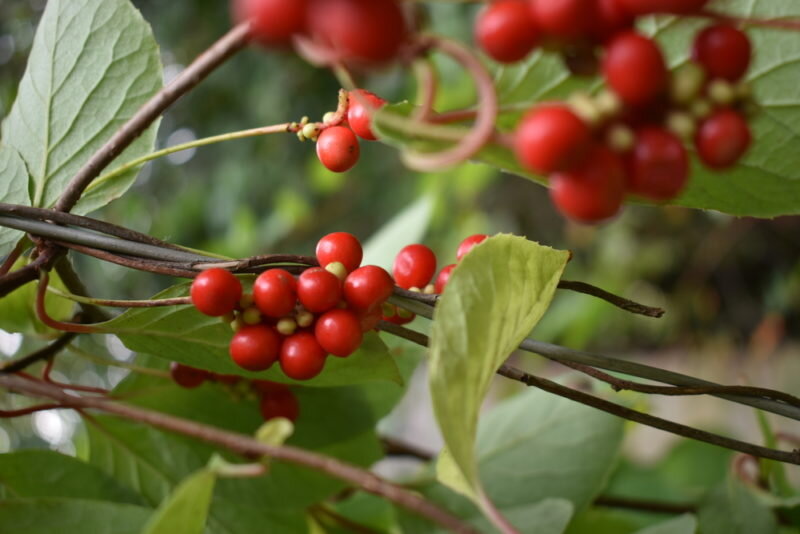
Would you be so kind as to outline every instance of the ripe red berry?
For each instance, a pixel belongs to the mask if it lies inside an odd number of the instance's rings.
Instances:
[[[262,314],[274,318],[279,318],[291,314],[295,307],[297,296],[297,282],[290,273],[282,269],[269,269],[258,276],[253,287],[253,295],[256,306]]]
[[[209,379],[210,375],[207,371],[195,368],[172,361],[170,367],[170,375],[173,381],[178,385],[183,388],[191,389],[199,386],[208,379]]]
[[[355,134],[366,140],[375,140],[378,138],[374,134],[371,127],[373,114],[387,103],[385,100],[370,92],[362,89],[358,89],[350,92],[347,113],[347,123]]]
[[[378,266],[368,265],[355,270],[349,274],[344,282],[343,293],[348,306],[359,312],[367,312],[378,307],[392,295],[394,288],[394,281],[387,271]]]
[[[292,36],[304,31],[308,4],[307,0],[234,0],[232,4],[233,19],[238,23],[250,21],[251,25],[251,34],[253,39],[267,46],[279,44],[286,44],[290,42]]]
[[[490,4],[479,14],[475,24],[475,34],[476,40],[480,46],[487,54],[498,62],[511,63],[521,60],[536,46],[538,39],[538,31],[536,27],[527,0],[499,0]]]
[[[634,106],[642,106],[650,103],[663,93],[667,86],[668,74],[662,53],[657,44],[651,39],[638,34],[632,31],[628,31],[617,35],[608,44],[603,62],[603,73],[608,84],[623,101]]]
[[[281,345],[281,336],[270,326],[259,324],[240,328],[234,335],[230,343],[229,352],[234,362],[244,369],[252,371],[262,371],[267,369],[277,360]]]
[[[281,348],[280,357],[280,365],[285,375],[296,380],[308,380],[318,375],[323,369],[327,355],[311,332],[301,331],[285,339]]]
[[[349,310],[343,309],[333,309],[320,316],[315,326],[314,332],[318,343],[327,352],[335,356],[346,357],[353,353],[360,345],[363,337],[360,320],[356,314]]]
[[[399,4],[396,0],[311,0],[308,11],[308,26],[310,35],[320,44],[329,48],[339,60],[345,62],[380,63],[393,59],[406,39],[408,30],[406,22]]]
[[[487,239],[489,236],[485,234],[476,234],[468,237],[463,240],[458,247],[456,255],[457,261],[459,261],[477,245]]]
[[[256,379],[251,381],[251,387],[256,393],[262,396],[273,394],[278,394],[290,391],[288,385],[267,380]]]
[[[298,280],[297,291],[297,296],[301,304],[309,311],[313,313],[321,313],[329,310],[337,306],[341,300],[342,292],[342,282],[334,274],[320,267],[316,267],[305,270],[300,276]]]
[[[618,212],[624,199],[625,185],[625,174],[623,162],[617,154],[605,146],[598,145],[593,148],[589,156],[582,165],[570,171],[555,174],[550,177],[550,191],[552,200],[561,213],[568,217],[584,223],[595,223],[610,218]]]
[[[563,105],[545,105],[531,110],[523,117],[514,134],[514,145],[516,156],[522,166],[528,170],[542,174],[564,170],[579,163],[586,154],[591,144],[591,133],[587,125],[567,107]]]
[[[432,250],[426,246],[421,244],[413,244],[405,247],[398,253],[394,261],[393,268],[393,276],[398,286],[407,289],[414,287],[422,289],[429,283],[436,271],[436,257]]]
[[[588,36],[594,18],[595,0],[529,0],[534,25],[547,35],[561,40],[574,41]]]
[[[287,388],[283,390],[271,392],[262,396],[259,407],[264,420],[268,421],[275,418],[282,417],[293,422],[297,420],[300,412],[299,402],[294,394]]]
[[[345,172],[354,166],[358,160],[360,155],[360,150],[358,141],[355,135],[349,128],[342,126],[334,126],[325,129],[321,132],[317,140],[316,150],[318,158],[324,166],[333,172]]]
[[[703,121],[700,126],[696,135],[695,142],[699,156],[705,165],[713,169],[723,169],[733,166],[740,159],[750,146],[752,140],[752,136],[746,120],[740,113],[729,109],[725,109],[717,112]]]
[[[208,316],[217,317],[233,312],[242,296],[242,287],[240,281],[230,272],[220,268],[212,268],[199,273],[192,283],[190,293],[192,303],[200,312]]]
[[[709,0],[618,0],[621,5],[629,12],[633,15],[642,15],[658,13],[689,14],[695,13],[701,10]]]
[[[435,286],[435,293],[442,293],[445,287],[449,280],[452,270],[457,266],[454,264],[450,264],[443,268],[439,273],[436,279]]]
[[[624,30],[631,28],[634,22],[634,17],[621,5],[619,0],[597,0],[595,15],[595,19],[592,24],[592,33],[595,39],[600,42],[604,42]]]
[[[717,24],[706,28],[698,34],[695,40],[693,50],[693,59],[704,67],[709,78],[721,78],[733,82],[739,80],[745,73],[749,67],[751,56],[751,44],[747,35],[738,29],[726,24]]]
[[[382,311],[380,307],[377,307],[367,312],[364,312],[359,315],[360,326],[362,332],[367,332],[376,328],[378,324],[382,318]]]
[[[689,163],[687,153],[680,139],[670,132],[664,129],[655,127],[646,127],[637,132],[634,148],[628,159],[629,180],[628,189],[632,192],[651,199],[663,201],[671,199],[678,195],[685,185],[689,174]]]
[[[359,267],[361,263],[363,255],[363,251],[359,241],[354,235],[344,232],[335,232],[325,236],[318,241],[316,248],[316,257],[320,265],[324,267],[333,262],[339,262],[343,264],[348,273],[353,271]]]

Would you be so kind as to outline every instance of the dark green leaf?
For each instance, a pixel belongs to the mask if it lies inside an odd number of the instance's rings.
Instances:
[[[777,532],[777,523],[771,510],[759,501],[749,489],[736,479],[731,479],[714,489],[703,503],[699,511],[698,517],[701,531],[705,534],[768,534]]]
[[[151,509],[129,504],[105,502],[90,500],[59,498],[39,498],[37,499],[17,499],[0,501],[0,532],[19,534],[140,534],[140,530],[152,513]]]
[[[539,245],[520,237],[501,235],[486,240],[465,256],[453,272],[434,314],[431,336],[429,383],[436,416],[446,444],[457,469],[448,471],[452,475],[462,474],[467,486],[457,483],[451,475],[445,482],[467,492],[477,492],[479,487],[475,445],[479,410],[490,382],[496,370],[532,329],[547,309],[568,258],[568,253]]]
[[[2,127],[3,142],[19,151],[32,178],[29,188],[33,205],[43,207],[52,206],[68,182],[85,161],[161,87],[162,75],[158,48],[148,24],[128,0],[49,0],[39,24],[26,70],[19,87],[17,98]],[[124,192],[131,184],[136,174],[135,170],[103,184],[89,192],[75,210],[84,213],[104,205]],[[152,150],[156,129],[155,125],[136,140],[111,166],[120,165]]]
[[[26,498],[53,497],[109,501],[133,504],[144,504],[141,497],[118,483],[96,467],[72,457],[51,451],[39,450],[28,450],[0,455],[0,485],[4,486],[14,497]]]
[[[697,520],[692,514],[686,514],[675,518],[640,530],[635,534],[695,534],[697,527]]]
[[[30,199],[28,189],[29,176],[24,162],[16,150],[0,143],[0,202],[12,204],[30,205]],[[4,257],[13,249],[16,243],[22,236],[22,232],[0,226],[0,258]]]

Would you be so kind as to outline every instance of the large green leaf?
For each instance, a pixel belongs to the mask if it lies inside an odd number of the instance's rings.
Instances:
[[[55,497],[82,499],[90,499],[142,505],[143,499],[134,492],[123,486],[96,467],[72,457],[51,451],[39,450],[28,450],[0,455],[0,483],[12,496],[22,498]]]
[[[36,498],[32,499],[16,499],[0,501],[0,532],[19,534],[104,534],[140,534],[140,530],[152,513],[152,509],[128,504],[65,498]]]
[[[697,527],[697,520],[692,514],[686,514],[676,518],[645,528],[637,532],[637,534],[695,534]]]
[[[28,191],[29,176],[24,162],[16,150],[0,143],[0,202],[13,204],[30,205],[30,199]],[[0,258],[6,256],[13,248],[22,235],[22,232],[0,226]]]
[[[167,307],[130,309],[115,319],[98,326],[106,332],[116,334],[128,348],[215,372],[310,386],[338,386],[380,381],[402,382],[397,366],[385,345],[375,333],[367,333],[360,349],[347,358],[328,358],[325,368],[319,376],[309,381],[298,382],[286,377],[277,364],[265,372],[257,373],[247,372],[233,363],[227,350],[232,334],[230,327],[217,318],[213,318],[202,315],[191,305]],[[187,295],[189,284],[181,284],[158,294],[155,298],[169,298]]]
[[[208,469],[203,469],[184,480],[162,504],[156,511],[148,522],[142,534],[202,534],[205,527],[214,487],[216,476],[214,472]]]
[[[50,0],[39,23],[26,71],[20,84],[16,100],[2,126],[3,142],[17,150],[27,165],[31,178],[29,189],[33,206],[52,207],[70,179],[89,157],[162,86],[162,72],[158,48],[149,26],[129,0]],[[88,212],[119,196],[130,186],[136,175],[134,170],[107,182],[82,199],[75,211]],[[156,131],[156,126],[149,129],[115,160],[113,166],[129,161],[152,150]]]
[[[473,249],[454,270],[435,311],[431,334],[429,383],[436,417],[447,447],[459,474],[463,476],[466,486],[458,485],[461,490],[469,490],[476,496],[480,490],[475,452],[475,441],[480,407],[495,371],[533,328],[547,309],[567,261],[568,253],[539,245],[520,237],[498,235],[485,241]]]
[[[705,534],[769,534],[777,532],[778,528],[775,518],[772,512],[767,506],[760,502],[752,492],[738,480],[732,478],[726,482],[716,487],[708,496],[700,508],[698,515],[700,530]]]
[[[742,216],[772,217],[800,213],[800,153],[796,149],[800,141],[800,86],[796,82],[800,77],[800,44],[796,32],[751,26],[747,31],[753,41],[755,56],[747,77],[752,84],[761,110],[752,120],[754,145],[738,166],[723,172],[707,170],[693,158],[692,178],[683,194],[670,203],[694,208],[715,210]],[[498,65],[490,62],[502,111],[497,121],[500,130],[511,131],[524,111],[538,102],[564,98],[577,89],[590,90],[600,85],[598,78],[582,78],[570,75],[557,55],[539,50],[521,62],[511,65]],[[706,22],[700,19],[667,17],[644,17],[641,27],[644,31],[657,36],[673,68],[688,60],[694,35]],[[395,113],[407,117],[413,108],[408,103],[387,107],[378,114],[376,128],[382,141],[402,147],[411,146],[419,150],[439,150],[449,145],[447,141],[437,140],[432,128],[411,136],[382,122],[382,113]],[[720,10],[748,17],[765,18],[800,16],[800,5],[793,0],[730,0],[719,4]],[[511,173],[544,183],[543,177],[534,175],[521,169],[510,150],[490,144],[474,158]]]

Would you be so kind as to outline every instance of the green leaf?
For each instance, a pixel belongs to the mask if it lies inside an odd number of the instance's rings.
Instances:
[[[362,264],[367,265],[378,265],[390,271],[395,257],[401,248],[407,244],[421,242],[428,228],[433,212],[433,200],[428,196],[423,196],[404,209],[385,224],[365,242],[363,248],[364,252]]]
[[[96,467],[69,456],[51,451],[39,450],[28,450],[0,455],[0,485],[6,488],[13,496],[23,498],[56,497],[110,501],[133,504],[144,504],[141,497],[123,486]]]
[[[27,284],[3,298],[0,308],[0,328],[9,332],[16,332],[36,336],[55,337],[59,332],[46,326],[39,320],[35,310],[36,284]],[[46,293],[45,302],[49,316],[59,320],[69,320],[75,308],[75,303],[52,293]],[[66,289],[56,272],[51,272],[49,286],[65,291]],[[20,258],[11,269],[17,269],[25,265],[27,261],[25,258]]]
[[[39,498],[35,499],[16,499],[0,501],[0,532],[20,534],[105,534],[140,534],[141,529],[152,513],[151,509],[129,504],[105,502],[93,500],[58,498]]]
[[[692,514],[686,514],[675,518],[640,530],[635,534],[694,534],[697,529],[697,520]]]
[[[28,191],[29,176],[23,160],[16,150],[0,143],[0,202],[12,204],[30,205],[30,199]],[[19,231],[0,226],[0,259],[10,253],[18,240],[22,237],[23,233]]]
[[[477,494],[480,488],[475,451],[475,441],[480,407],[495,371],[533,328],[547,309],[567,261],[568,253],[539,245],[520,237],[501,235],[488,239],[473,249],[454,270],[434,314],[431,334],[429,383],[436,417],[447,447],[470,490]]]
[[[142,534],[203,534],[216,479],[214,472],[207,469],[203,469],[187,478],[175,489],[170,497],[162,503],[150,519]]]
[[[777,532],[777,524],[773,513],[766,505],[762,504],[750,490],[736,479],[731,478],[726,482],[716,487],[701,505],[698,516],[701,531],[705,534],[768,534]]]
[[[230,327],[219,319],[202,315],[192,305],[130,309],[118,317],[98,326],[106,332],[116,334],[129,349],[150,354],[195,367],[222,374],[230,374],[307,386],[338,386],[380,381],[403,383],[399,371],[386,346],[375,333],[367,333],[360,348],[347,358],[328,357],[324,371],[312,380],[299,382],[285,377],[277,364],[265,372],[255,373],[246,371],[234,364],[229,355],[228,348],[232,333]],[[155,298],[167,298],[187,296],[189,284],[180,284],[158,294]]]
[[[50,0],[39,23],[25,73],[20,83],[16,100],[2,126],[3,142],[19,151],[31,176],[29,188],[33,205],[47,208],[53,205],[71,178],[87,159],[161,87],[162,73],[158,48],[148,24],[128,0]],[[134,170],[104,184],[85,196],[74,211],[84,213],[91,211],[120,196],[132,184],[136,174]],[[157,125],[153,125],[112,163],[112,168],[147,153],[153,149]]]

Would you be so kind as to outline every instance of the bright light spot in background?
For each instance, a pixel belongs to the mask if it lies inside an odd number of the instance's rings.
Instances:
[[[131,359],[133,355],[132,351],[125,347],[118,337],[113,335],[107,335],[105,338],[106,347],[114,358],[120,361],[127,361]]]
[[[0,428],[0,453],[5,453],[11,451],[11,440],[9,434],[2,428]]]
[[[54,409],[33,414],[33,425],[36,432],[41,438],[49,443],[54,447],[61,446],[69,441],[74,430],[74,426],[61,417]]]
[[[23,335],[16,333],[10,333],[0,329],[0,352],[6,356],[13,356],[19,349],[23,340]]]
[[[169,147],[191,142],[197,139],[193,130],[186,128],[182,128],[171,133],[166,142],[166,146]],[[188,149],[173,153],[167,156],[167,160],[174,165],[180,165],[185,163],[192,159],[196,152],[196,148]]]
[[[108,367],[106,373],[107,379],[109,383],[111,388],[115,387],[130,373],[127,369],[116,367]]]
[[[164,85],[168,85],[170,83],[184,70],[184,66],[180,64],[175,63],[165,64],[163,71],[163,75]],[[164,60],[168,59],[166,53]]]

